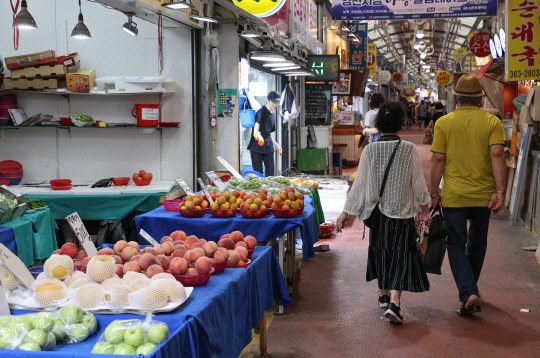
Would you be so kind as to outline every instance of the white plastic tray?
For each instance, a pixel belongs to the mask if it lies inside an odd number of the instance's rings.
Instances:
[[[170,191],[174,187],[175,183],[174,181],[152,181],[149,185],[145,186],[137,186],[132,182],[126,187],[122,191],[123,194],[150,193],[166,193]]]

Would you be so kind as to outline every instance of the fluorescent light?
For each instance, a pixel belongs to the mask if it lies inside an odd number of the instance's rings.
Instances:
[[[305,71],[293,71],[289,72],[286,72],[281,74],[288,76],[312,76],[313,74],[313,73]]]
[[[301,66],[295,65],[296,66],[280,67],[273,68],[270,70],[275,71],[283,71],[297,69],[301,68]]]
[[[217,23],[217,20],[213,19],[209,17],[197,16],[192,16],[192,18],[193,18],[200,21],[206,22]]]
[[[18,28],[21,29],[36,29],[37,25],[33,17],[27,10],[27,2],[26,0],[22,0],[21,6],[21,10],[19,12],[16,17],[17,18]]]
[[[291,61],[284,61],[286,62],[272,63],[267,63],[263,64],[263,67],[286,67],[295,65],[297,64]]]
[[[241,35],[242,37],[247,38],[253,38],[261,36],[257,33],[253,32],[242,32]]]
[[[176,10],[192,8],[194,8],[194,6],[186,1],[187,0],[176,1],[172,0],[171,2],[164,4],[160,5],[163,7],[165,7],[169,9]]]
[[[284,56],[278,53],[270,52],[253,52],[249,59],[252,59],[261,61],[276,62],[283,62],[287,61],[284,57]]]

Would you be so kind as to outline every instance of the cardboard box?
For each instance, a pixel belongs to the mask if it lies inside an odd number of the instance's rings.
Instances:
[[[12,70],[12,79],[25,78],[36,78],[59,77],[64,77],[67,73],[67,69],[64,65],[60,64],[47,65],[28,67],[17,69]]]
[[[32,90],[45,89],[55,89],[59,88],[59,80],[55,78],[43,79],[19,79],[6,78],[4,81],[4,89]]]
[[[55,51],[51,50],[41,52],[32,54],[10,57],[6,57],[5,60],[7,68],[11,70],[14,69],[45,64],[55,62],[56,60]]]
[[[529,91],[525,106],[523,106],[528,108],[528,117],[533,121],[540,121],[540,86],[533,86]]]
[[[67,90],[74,91],[91,91],[94,87],[96,77],[95,70],[89,69],[81,69],[73,73],[68,73],[66,76],[66,80]]]
[[[62,64],[67,68],[73,68],[79,65],[80,61],[78,53],[74,53],[64,56],[59,56],[56,61],[55,64]]]

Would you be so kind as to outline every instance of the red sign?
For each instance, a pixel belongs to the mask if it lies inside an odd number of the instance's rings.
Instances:
[[[373,53],[369,52],[367,54],[367,63],[368,67],[372,66],[374,64],[375,60],[375,55]]]
[[[493,38],[489,33],[479,32],[472,37],[469,45],[471,53],[477,57],[485,57],[490,55],[491,53],[489,42],[489,40]]]
[[[401,73],[397,73],[393,75],[393,78],[392,76],[394,82],[398,83],[402,82],[403,78],[403,75]]]

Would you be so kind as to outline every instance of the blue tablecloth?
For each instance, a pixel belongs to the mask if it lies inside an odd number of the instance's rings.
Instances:
[[[270,212],[265,218],[257,219],[245,219],[238,213],[234,218],[215,218],[208,212],[201,218],[185,218],[175,211],[168,211],[161,207],[147,213],[135,217],[137,230],[143,229],[158,241],[176,230],[182,230],[188,235],[195,235],[200,238],[217,242],[221,236],[236,230],[241,231],[245,236],[252,235],[259,241],[265,241],[276,238],[297,228],[301,228],[303,257],[304,261],[315,256],[314,245],[318,240],[318,235],[315,211],[312,200],[306,196],[306,205],[302,214],[294,218],[286,219],[277,218]],[[147,242],[140,237],[141,244]]]
[[[15,254],[17,254],[16,243],[15,241],[13,229],[10,227],[6,227],[0,226],[0,242]]]
[[[169,339],[160,346],[151,356],[160,358],[179,357],[237,357],[242,350],[252,339],[252,328],[256,327],[265,310],[272,306],[274,298],[279,300],[286,308],[291,302],[273,249],[269,247],[257,247],[252,256],[252,262],[247,269],[228,268],[222,273],[212,275],[208,284],[195,288],[188,301],[179,309],[171,313],[157,314],[154,319],[167,323],[170,332]],[[116,315],[96,315],[99,324],[98,331],[86,340],[76,344],[57,346],[53,352],[2,351],[2,355],[17,357],[35,356],[46,357],[74,357],[97,358],[89,353],[109,323],[119,319],[144,319],[144,317],[130,314],[118,314]],[[12,310],[12,314],[23,314],[29,311]]]

